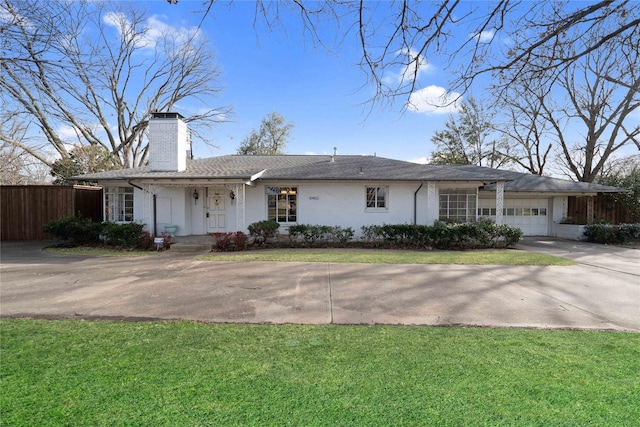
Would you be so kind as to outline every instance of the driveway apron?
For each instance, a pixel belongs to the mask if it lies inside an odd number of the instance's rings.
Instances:
[[[0,316],[7,317],[76,318],[97,319],[181,319],[214,322],[328,324],[469,325],[478,326],[605,329],[640,331],[640,251],[629,249],[592,247],[583,243],[554,243],[525,239],[519,249],[552,253],[577,260],[578,264],[573,266],[379,265],[373,264],[298,263],[197,261],[193,253],[162,252],[140,258],[72,257],[42,253],[43,242],[3,242],[1,249],[0,272]],[[602,257],[611,258],[611,262],[602,261]]]

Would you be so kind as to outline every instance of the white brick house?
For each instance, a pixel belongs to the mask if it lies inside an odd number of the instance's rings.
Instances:
[[[224,156],[194,160],[188,159],[189,135],[187,127],[178,113],[154,113],[149,126],[149,166],[83,175],[77,179],[97,181],[105,190],[105,220],[118,222],[135,221],[145,224],[145,228],[155,235],[160,234],[167,227],[174,226],[176,236],[203,235],[215,232],[245,231],[250,223],[271,218],[281,223],[282,230],[296,223],[351,226],[358,234],[362,225],[410,223],[431,225],[438,220],[470,221],[485,217],[521,228],[525,235],[556,236],[556,223],[567,214],[567,196],[594,196],[599,192],[618,192],[617,188],[468,165],[424,165],[373,156],[334,155]]]

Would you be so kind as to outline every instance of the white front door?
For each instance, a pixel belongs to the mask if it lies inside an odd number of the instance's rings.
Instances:
[[[226,218],[225,195],[225,191],[212,191],[210,190],[207,202],[207,213],[208,231],[209,233],[222,232],[226,232]]]

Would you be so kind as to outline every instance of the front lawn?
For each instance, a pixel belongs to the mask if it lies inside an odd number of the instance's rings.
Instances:
[[[286,262],[319,262],[344,263],[408,264],[459,264],[482,265],[574,265],[574,261],[539,253],[516,250],[480,250],[458,251],[422,251],[377,249],[373,250],[347,249],[270,249],[253,251],[226,253],[215,253],[198,256],[197,260],[210,261],[234,261],[238,262],[257,261]]]
[[[409,250],[365,249],[298,248],[294,249],[268,249],[234,252],[217,252],[196,256],[199,261],[223,261],[246,262],[253,261],[351,263],[405,264],[453,264],[488,265],[575,265],[573,261],[567,259],[539,253],[517,250],[420,251]],[[157,251],[129,250],[124,250],[116,248],[102,247],[79,246],[69,248],[53,247],[45,248],[46,252],[59,255],[82,256],[135,257],[156,255]]]
[[[166,426],[208,425],[277,426],[486,425],[635,425],[640,417],[640,334],[606,332],[381,326],[234,325],[181,322],[124,323],[114,322],[5,320],[0,320],[0,417],[3,426],[39,425],[108,426],[131,425]]]
[[[118,248],[104,247],[80,246],[73,247],[48,247],[43,250],[48,253],[61,255],[80,256],[111,257],[133,257],[148,256],[156,254],[158,253],[156,251],[142,250],[127,250]]]

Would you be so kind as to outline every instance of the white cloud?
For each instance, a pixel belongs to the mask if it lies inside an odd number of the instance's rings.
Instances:
[[[73,145],[78,143],[79,139],[78,138],[78,133],[74,126],[67,125],[61,125],[56,131],[61,140],[65,142],[68,146],[69,144]]]
[[[461,94],[454,92],[449,93],[445,88],[438,86],[430,85],[411,94],[407,107],[411,111],[419,113],[432,114],[442,114],[458,112],[460,108]]]
[[[419,157],[417,158],[413,158],[406,160],[409,162],[420,164],[425,164],[429,163],[430,159],[429,157]]]
[[[0,22],[3,26],[8,25],[10,29],[12,25],[16,25],[25,30],[29,31],[33,31],[37,29],[33,24],[28,18],[19,13],[14,7],[10,6],[8,7],[4,4],[0,4]]]
[[[495,35],[495,31],[493,30],[487,30],[483,31],[479,32],[481,33],[476,33],[471,35],[470,38],[474,38],[478,40],[481,43],[490,43],[493,39]]]
[[[435,67],[429,63],[425,57],[421,55],[417,52],[412,49],[408,49],[410,51],[402,53],[407,57],[409,64],[405,67],[404,71],[399,75],[403,81],[412,81],[418,78],[422,74],[428,73],[434,71]]]
[[[110,11],[103,17],[103,22],[119,30],[123,27],[131,24],[130,22],[123,13],[118,13]]]
[[[160,20],[158,15],[153,15],[146,20],[144,30],[136,29],[139,33],[137,42],[140,47],[151,49],[156,49],[159,43],[165,40],[172,40],[179,44],[183,44],[187,42],[198,35],[198,29],[194,27],[189,28],[185,27],[175,27],[165,23]],[[133,24],[123,13],[109,12],[103,18],[104,23],[113,27],[122,33],[125,30],[130,30]]]
[[[383,81],[387,84],[391,85],[402,84],[408,84],[418,79],[422,75],[431,73],[435,71],[436,67],[429,63],[427,59],[412,49],[397,52],[398,56],[405,57],[404,61],[407,63],[399,73],[391,72],[384,76]]]

